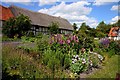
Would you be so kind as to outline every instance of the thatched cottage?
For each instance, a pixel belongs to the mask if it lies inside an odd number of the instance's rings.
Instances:
[[[40,32],[44,33],[45,34],[49,33],[48,32],[49,26],[51,23],[52,22],[58,22],[59,26],[60,33],[71,34],[73,30],[73,27],[72,26],[67,20],[60,17],[56,17],[45,14],[38,12],[34,12],[29,10],[14,6],[10,6],[9,8],[15,17],[19,15],[19,14],[23,14],[29,17],[31,21],[32,26],[31,31],[33,31],[35,35],[39,33]]]

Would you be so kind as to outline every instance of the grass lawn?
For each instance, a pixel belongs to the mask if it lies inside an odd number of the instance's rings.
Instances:
[[[115,78],[116,77],[116,73],[118,73],[119,72],[120,74],[120,70],[119,67],[120,69],[120,64],[118,59],[120,59],[120,55],[115,55],[113,56],[106,61],[105,64],[102,69],[97,70],[94,72],[92,73],[94,74],[90,74],[90,75],[86,77],[89,78]]]

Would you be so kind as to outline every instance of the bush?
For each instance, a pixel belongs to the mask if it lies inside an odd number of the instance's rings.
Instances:
[[[108,51],[112,51],[114,55],[115,54],[120,54],[120,48],[119,43],[115,41],[111,41],[108,48]]]

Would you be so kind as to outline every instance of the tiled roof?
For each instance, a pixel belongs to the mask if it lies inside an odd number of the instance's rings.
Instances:
[[[10,9],[1,5],[0,6],[0,20],[7,20],[12,17],[14,17]]]
[[[110,37],[116,37],[118,34],[119,27],[112,27],[110,30],[109,34],[107,35]]]

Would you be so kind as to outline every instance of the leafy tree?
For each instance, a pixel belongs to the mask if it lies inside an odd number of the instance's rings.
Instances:
[[[50,27],[49,30],[51,34],[55,34],[59,33],[59,26],[57,22],[53,22],[48,26]]]
[[[105,32],[106,23],[105,25],[104,21],[103,21],[99,23],[96,29],[102,32]]]
[[[108,36],[107,35],[109,32],[111,27],[112,27],[109,23],[108,25],[103,22],[105,21],[103,21],[99,23],[96,29],[97,31],[97,32],[96,36],[101,38],[102,37]]]
[[[87,25],[85,24],[87,23],[82,23],[79,29],[79,35],[84,36],[82,37],[87,37],[91,36],[91,34],[92,28],[91,28]]]
[[[117,27],[115,26],[120,27],[120,19],[115,23],[111,25],[113,26]]]
[[[31,23],[29,22],[31,22],[28,16],[26,16],[22,14],[21,14],[15,18],[11,18],[6,21],[3,26],[3,34],[7,35],[8,37],[13,38],[17,33],[18,37],[22,37],[21,36],[26,34],[29,29],[30,31],[31,25]]]
[[[73,29],[73,34],[78,34],[77,28],[77,24],[75,23],[73,23],[73,27],[74,31]]]
[[[73,23],[73,27],[76,32],[77,26],[77,24],[75,23]]]
[[[26,16],[22,14],[20,15],[16,18],[16,24],[19,36],[21,37],[21,36],[26,34],[29,29],[30,31],[31,25],[31,21],[28,16]]]
[[[82,23],[79,29],[80,30],[81,30],[85,31],[90,29],[91,28],[87,25],[85,24],[87,23]]]

